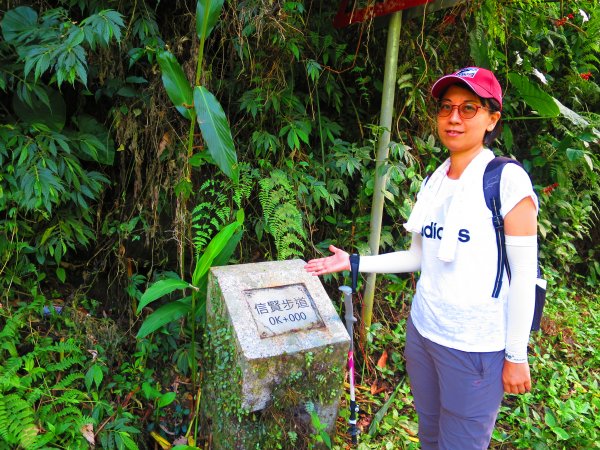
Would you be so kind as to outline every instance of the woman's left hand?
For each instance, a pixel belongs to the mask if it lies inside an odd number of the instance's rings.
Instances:
[[[531,386],[530,369],[528,363],[515,363],[505,360],[504,363],[502,375],[502,379],[505,392],[511,394],[522,394],[531,391]]]

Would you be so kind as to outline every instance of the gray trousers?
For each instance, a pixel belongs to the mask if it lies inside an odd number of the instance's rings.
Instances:
[[[504,351],[476,353],[464,352],[439,345],[421,336],[409,318],[407,322],[407,331],[405,353],[407,370],[419,420],[419,439],[423,450],[484,450],[488,448],[497,415],[504,393],[501,376],[504,362]]]

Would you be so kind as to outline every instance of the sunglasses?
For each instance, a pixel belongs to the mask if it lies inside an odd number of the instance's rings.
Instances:
[[[450,116],[454,108],[457,108],[459,115],[462,119],[469,119],[474,117],[478,113],[479,109],[489,109],[483,106],[468,102],[464,102],[458,105],[455,105],[448,102],[441,102],[437,104],[437,115],[440,117],[445,117]]]

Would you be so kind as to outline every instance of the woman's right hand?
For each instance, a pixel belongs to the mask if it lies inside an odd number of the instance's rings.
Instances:
[[[350,270],[349,254],[343,250],[339,249],[332,245],[329,245],[329,250],[334,254],[328,257],[309,260],[307,264],[304,266],[305,270],[313,275],[317,276],[325,274],[339,272],[345,270]]]

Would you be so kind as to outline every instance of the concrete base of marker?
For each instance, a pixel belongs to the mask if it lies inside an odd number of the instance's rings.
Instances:
[[[312,403],[321,423],[329,434],[334,431],[342,392],[343,378],[350,339],[332,303],[319,280],[303,271],[304,260],[293,260],[218,267],[212,268],[209,274],[205,344],[205,353],[202,359],[202,434],[211,436],[213,449],[243,449],[266,448],[270,440],[280,434],[278,443],[296,433],[300,439],[315,432],[305,406],[307,402]]]

